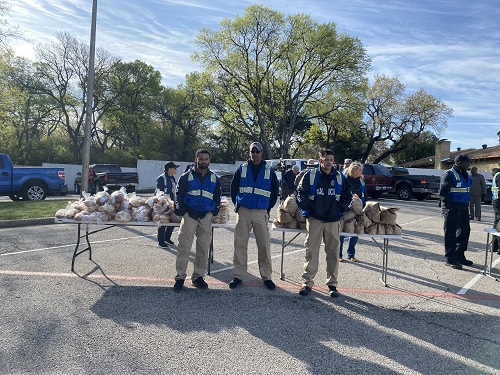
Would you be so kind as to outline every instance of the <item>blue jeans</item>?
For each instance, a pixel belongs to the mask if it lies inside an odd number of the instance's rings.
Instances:
[[[348,246],[347,254],[347,258],[351,258],[355,256],[355,246],[358,240],[358,236],[354,236],[352,237],[347,237],[349,245]],[[340,236],[340,246],[339,257],[342,258],[343,246],[344,240],[347,238],[343,236]]]

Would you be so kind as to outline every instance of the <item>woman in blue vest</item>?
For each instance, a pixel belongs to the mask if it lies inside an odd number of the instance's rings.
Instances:
[[[452,168],[445,172],[441,179],[441,182],[439,194],[442,202],[442,211],[444,219],[444,236],[446,265],[454,269],[462,269],[463,265],[471,266],[473,262],[465,258],[465,251],[467,250],[470,232],[469,209],[471,179],[467,172],[470,165],[470,160],[467,155],[461,154],[454,159],[455,163]]]
[[[346,175],[346,185],[350,188],[352,196],[356,196],[361,199],[364,207],[366,203],[366,188],[362,173],[363,169],[363,165],[359,162],[351,162],[347,168],[345,175]],[[358,236],[354,236],[350,237],[347,237],[348,241],[348,249],[346,254],[348,259],[354,262],[358,261],[355,257],[355,246],[358,240]],[[342,262],[343,260],[343,242],[346,237],[340,235],[340,244],[339,261]]]
[[[175,175],[179,166],[172,162],[167,162],[164,167],[164,172],[157,178],[156,183],[156,187],[159,191],[163,191],[165,195],[173,201],[175,196],[176,186],[176,182]],[[171,240],[171,236],[174,228],[173,226],[159,226],[157,235],[158,245],[160,247],[167,248],[168,244],[172,245],[175,243]]]

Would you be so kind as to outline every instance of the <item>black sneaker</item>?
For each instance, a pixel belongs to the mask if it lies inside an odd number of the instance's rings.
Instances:
[[[311,291],[312,290],[311,288],[307,286],[303,286],[299,291],[299,295],[303,296],[307,296]]]
[[[174,245],[174,242],[170,239],[166,239],[165,242],[171,245]]]
[[[446,261],[445,264],[446,265],[449,267],[454,268],[452,269],[457,269],[461,270],[462,269],[462,265],[456,262],[455,263]]]
[[[271,280],[264,280],[264,283],[266,287],[270,290],[275,290],[276,287],[273,281]]]
[[[158,245],[158,247],[164,248],[168,248],[168,244],[165,242],[159,242]]]
[[[473,261],[467,260],[465,257],[462,259],[457,260],[457,262],[458,264],[467,266],[471,266],[473,265]]]
[[[480,221],[481,221],[481,218],[479,217],[475,220]]]
[[[242,280],[238,278],[233,278],[233,280],[229,283],[229,287],[230,289],[234,289],[238,287],[242,282]]]
[[[196,279],[192,281],[192,285],[200,289],[208,289],[208,285],[201,276]]]
[[[176,280],[173,288],[175,292],[180,292],[182,289],[184,284],[184,280],[183,279],[179,279],[177,280]]]
[[[336,287],[331,285],[328,285],[328,287],[330,295],[332,298],[339,297],[339,292],[338,292]]]

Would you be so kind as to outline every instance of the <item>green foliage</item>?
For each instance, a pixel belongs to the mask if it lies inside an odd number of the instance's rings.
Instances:
[[[429,131],[425,131],[420,134],[420,136],[416,139],[405,149],[399,152],[394,154],[392,160],[395,165],[400,165],[404,163],[409,162],[427,157],[435,154],[435,146],[439,139],[436,135]]]

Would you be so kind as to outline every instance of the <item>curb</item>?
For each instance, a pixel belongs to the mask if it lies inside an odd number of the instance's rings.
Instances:
[[[50,218],[36,218],[32,219],[10,220],[4,220],[0,221],[0,229],[5,228],[23,227],[28,226],[41,225],[45,225],[54,224],[54,218],[52,217]]]

